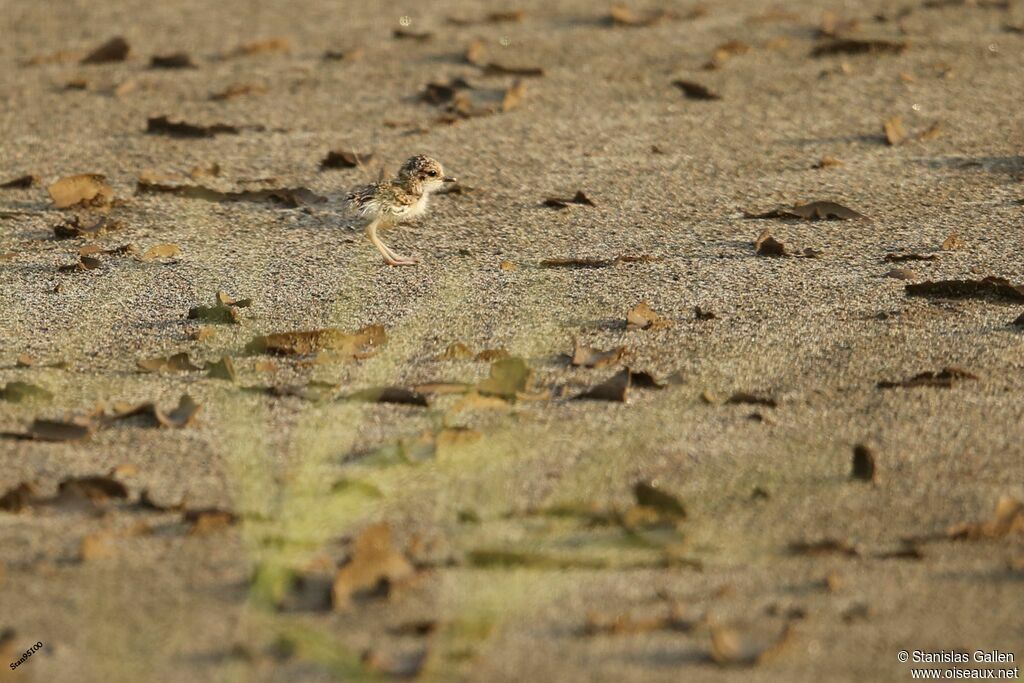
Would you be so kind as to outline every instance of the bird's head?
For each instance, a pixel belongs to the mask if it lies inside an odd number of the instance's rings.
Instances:
[[[446,176],[443,167],[436,159],[423,155],[418,155],[412,157],[405,162],[398,173],[398,179],[403,182],[411,184],[419,184],[425,192],[434,192],[441,188],[443,184],[455,182],[455,178]]]

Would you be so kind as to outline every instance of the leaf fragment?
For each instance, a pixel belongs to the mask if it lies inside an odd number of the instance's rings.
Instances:
[[[645,301],[642,301],[628,311],[626,317],[626,329],[631,331],[634,330],[652,330],[668,328],[672,325],[672,321],[656,313]]]
[[[622,358],[626,351],[626,347],[622,346],[611,349],[607,351],[601,351],[592,347],[582,345],[578,340],[575,343],[573,354],[570,362],[572,366],[591,368],[601,368],[616,364]]]
[[[355,539],[350,559],[338,571],[334,578],[331,590],[331,604],[334,610],[343,610],[351,606],[355,601],[371,597],[387,596],[395,585],[407,580],[414,575],[415,569],[404,553],[400,552],[393,544],[391,527],[385,523],[378,523],[367,528]]]
[[[1024,285],[1014,285],[1004,278],[989,276],[979,280],[954,280],[930,281],[905,285],[905,291],[908,296],[921,296],[925,297],[957,299],[962,298],[972,298],[981,299],[992,298],[1015,302],[1024,301]]]
[[[124,61],[127,57],[130,51],[130,47],[126,40],[121,36],[117,36],[110,39],[96,48],[82,59],[80,63],[84,65],[90,65],[120,62]]]
[[[152,55],[149,66],[153,69],[194,69],[198,67],[187,52],[178,52],[161,55]]]
[[[886,121],[883,126],[886,141],[888,145],[895,146],[903,143],[908,139],[908,135],[903,125],[902,117],[898,116],[894,116]]]
[[[178,245],[168,243],[155,245],[146,250],[141,256],[140,259],[145,262],[150,262],[160,259],[171,258],[181,255],[181,250]]]
[[[876,39],[863,39],[841,38],[822,42],[815,46],[810,54],[813,58],[837,55],[886,54],[899,54],[907,49],[908,43]]]
[[[1007,496],[1002,496],[998,501],[992,516],[989,520],[978,522],[965,522],[950,527],[947,532],[947,536],[952,540],[971,540],[988,539],[1004,537],[1016,533],[1024,533],[1024,503],[1017,499]]]
[[[355,168],[364,166],[374,157],[373,153],[359,153],[354,151],[343,149],[330,150],[320,164],[321,169]]]
[[[62,178],[48,186],[47,190],[57,209],[64,209],[74,207],[81,207],[85,208],[110,206],[113,199],[113,190],[105,181],[105,175],[89,173],[69,176]]]
[[[773,218],[815,220],[854,220],[865,219],[864,215],[837,203],[829,201],[816,201],[809,203],[775,209],[764,213],[758,213],[744,212],[744,217],[748,219],[769,219]]]
[[[543,206],[559,209],[564,209],[574,205],[595,206],[594,202],[580,189],[571,199],[555,198],[544,199]]]
[[[246,352],[252,354],[291,355],[307,355],[317,351],[327,350],[336,352],[340,354],[354,356],[367,353],[386,342],[387,336],[383,327],[379,325],[369,325],[353,333],[348,333],[336,328],[330,328],[269,334],[255,337],[246,347]]]
[[[181,352],[170,356],[154,358],[138,361],[137,365],[140,370],[144,372],[156,373],[169,372],[196,371],[201,369],[192,363],[187,352]]]
[[[494,361],[491,366],[489,377],[480,382],[477,386],[477,391],[483,396],[494,396],[506,399],[514,399],[519,393],[528,391],[533,373],[523,358],[510,357]]]
[[[0,188],[5,189],[23,189],[31,187],[38,182],[38,177],[34,175],[28,174],[26,175],[20,176],[4,181],[0,182]]]
[[[876,462],[874,451],[869,447],[863,444],[858,444],[854,446],[853,453],[852,466],[850,476],[853,479],[868,482],[872,482],[876,481]]]
[[[172,121],[167,115],[147,118],[146,132],[150,134],[161,134],[173,137],[194,138],[210,138],[222,134],[238,134],[243,130],[239,126],[224,124],[199,125],[182,121]]]
[[[672,84],[681,90],[688,99],[710,101],[722,99],[720,95],[701,84],[691,81],[680,79],[672,81]]]
[[[881,389],[894,388],[909,388],[926,387],[949,388],[957,382],[964,380],[978,380],[977,376],[966,370],[956,367],[946,367],[939,371],[926,371],[900,381],[879,381],[876,386]]]

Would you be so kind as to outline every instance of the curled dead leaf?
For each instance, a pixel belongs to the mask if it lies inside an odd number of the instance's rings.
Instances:
[[[62,178],[50,185],[47,189],[57,209],[64,209],[74,207],[107,207],[113,202],[113,190],[105,181],[105,176],[100,174],[79,174]]]
[[[662,329],[672,326],[672,320],[659,316],[646,302],[642,301],[628,311],[626,317],[626,330],[634,330]]]
[[[350,560],[339,569],[334,579],[331,591],[331,603],[334,610],[342,610],[350,606],[354,601],[362,598],[388,595],[393,586],[409,579],[416,572],[406,555],[394,547],[390,525],[384,523],[378,523],[367,528],[355,539]]]
[[[80,63],[84,65],[92,65],[125,61],[130,51],[130,46],[123,37],[117,36],[110,39],[96,48],[82,59]]]

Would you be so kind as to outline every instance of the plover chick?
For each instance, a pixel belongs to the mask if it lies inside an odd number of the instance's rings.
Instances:
[[[424,155],[412,156],[405,162],[396,176],[358,189],[347,196],[348,202],[362,215],[371,218],[366,228],[367,235],[389,266],[413,265],[419,261],[415,258],[400,256],[383,243],[377,235],[378,228],[387,228],[418,217],[425,212],[430,194],[437,191],[446,183],[455,182],[455,178],[445,176],[442,165],[434,159]]]

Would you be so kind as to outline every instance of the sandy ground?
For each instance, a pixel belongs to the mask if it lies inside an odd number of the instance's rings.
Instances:
[[[0,402],[0,430],[23,432],[34,418],[88,413],[97,403],[154,401],[168,409],[186,392],[203,406],[193,423],[177,430],[120,422],[76,443],[0,439],[0,493],[29,481],[47,498],[69,477],[115,473],[130,497],[99,509],[44,505],[0,514],[0,628],[11,628],[0,679],[34,681],[285,681],[366,680],[411,672],[433,681],[909,680],[898,650],[1001,650],[1022,658],[1022,535],[949,541],[950,526],[989,519],[1000,497],[1024,498],[1024,335],[1011,325],[1024,303],[910,297],[888,270],[904,266],[916,281],[994,276],[1024,282],[1021,93],[1024,89],[1024,37],[1003,27],[1024,20],[1023,8],[912,1],[903,16],[888,3],[717,1],[695,18],[690,3],[666,4],[681,18],[638,28],[606,26],[607,7],[580,1],[377,3],[224,1],[39,3],[0,1],[0,181],[32,172],[42,183],[0,194],[0,384],[29,381],[55,394],[51,401]],[[473,193],[437,197],[427,218],[386,235],[395,249],[422,257],[418,268],[386,268],[341,207],[343,192],[416,153],[432,154]],[[241,388],[329,382],[332,396],[372,386],[478,381],[488,374],[488,362],[437,359],[452,342],[506,350],[530,364],[541,399],[464,405],[460,396],[434,396],[427,407],[268,396]],[[330,573],[350,556],[353,536],[380,520],[390,523],[398,547],[416,562],[415,576],[345,610],[274,608],[275,570]],[[103,173],[123,203],[110,213],[126,226],[94,241],[106,247],[175,243],[181,256],[155,261],[103,255],[101,269],[58,275],[87,241],[52,239],[61,218],[44,186],[72,173]],[[503,65],[544,67],[517,109],[447,125],[416,95],[428,82],[460,77],[498,93],[514,81],[463,63],[462,50],[475,38]],[[283,357],[272,371],[242,348],[256,334],[332,326],[350,330],[383,324],[389,343],[370,358],[325,366]],[[222,172],[201,182],[225,190],[305,186],[331,200],[304,208],[134,193],[143,170],[182,175],[216,161]],[[654,482],[688,508],[669,541],[543,510],[569,504],[629,512],[636,481]],[[574,338],[603,349],[626,345],[630,367],[684,380],[664,390],[634,389],[625,403],[568,399],[616,372],[568,366]],[[848,35],[908,42],[904,53],[809,57],[825,9],[860,22]],[[836,200],[871,221],[750,221],[742,214],[812,200]],[[184,313],[221,289],[254,302],[202,341]],[[183,351],[197,364],[234,355],[238,381],[211,380],[201,371],[142,374],[136,361]],[[180,511],[143,511],[134,503],[145,488],[159,504],[231,510],[240,521],[210,533],[190,533]],[[186,140],[144,133],[147,117],[163,115],[195,123],[264,126],[237,134]],[[69,60],[27,67],[25,60],[63,50],[81,53],[122,34],[133,49],[124,62],[89,67]],[[476,437],[407,463],[398,452],[443,427],[468,427]],[[977,376],[946,387],[878,389],[877,382],[960,366]],[[543,258],[657,256],[660,260],[593,269],[543,269]],[[748,667],[733,661],[713,639],[750,638],[752,657],[788,627],[787,641]],[[819,258],[760,258],[751,243],[766,227],[792,251],[820,250]],[[368,168],[319,171],[319,160],[334,147],[375,153]],[[642,300],[673,323],[664,329],[625,330],[625,312]],[[881,124],[897,114],[912,136],[941,121],[939,137],[886,145]],[[877,482],[850,480],[852,447],[861,442],[875,449]],[[286,37],[291,50],[220,59],[237,44]],[[189,52],[198,69],[149,70],[151,54]],[[445,19],[524,9],[520,22],[453,25]],[[751,47],[714,70],[702,69],[717,46],[736,39]],[[583,189],[596,206],[554,210],[540,202]],[[534,553],[499,568],[480,561],[481,549]],[[691,101],[671,83],[697,80],[722,98]],[[795,554],[791,544],[831,539],[851,551]],[[267,92],[212,102],[210,94],[242,82]],[[772,397],[776,407],[724,403],[740,391]],[[392,38],[404,15],[428,41]],[[324,61],[323,51],[358,48],[361,60]],[[937,254],[934,260],[886,264],[886,254]],[[7,665],[38,640],[45,646],[13,673]],[[622,617],[616,633],[587,634],[585,626]],[[885,556],[916,538],[917,559]],[[85,537],[99,538],[102,551],[81,553]],[[34,367],[15,367],[19,353],[34,357]],[[401,629],[424,620],[428,636]],[[952,232],[963,248],[939,249]],[[825,155],[843,165],[812,168]],[[718,317],[697,321],[695,305]]]

